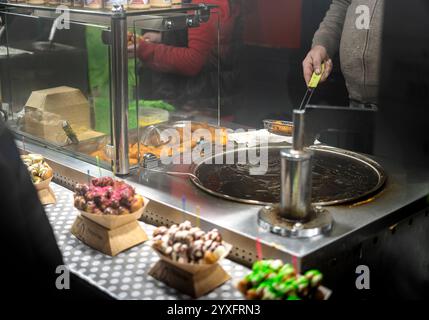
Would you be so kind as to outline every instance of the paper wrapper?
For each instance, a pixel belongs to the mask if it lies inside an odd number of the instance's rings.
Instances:
[[[44,189],[48,189],[49,187],[49,185],[52,179],[52,176],[51,178],[44,180],[43,181],[38,183],[34,183],[34,186],[38,192],[39,191]]]
[[[120,253],[148,240],[147,234],[144,231],[138,221],[134,220],[129,223],[112,230],[104,228],[104,227],[80,215],[78,215],[71,229],[71,233],[87,245],[109,256],[115,256]]]
[[[53,191],[49,186],[50,183],[52,179],[52,177],[50,178],[45,180],[39,183],[37,183],[33,184],[35,188],[37,191],[39,199],[43,206],[44,205],[54,204],[56,203],[56,199],[55,195]]]
[[[220,286],[231,278],[219,264],[220,261],[227,256],[232,248],[232,245],[224,243],[226,250],[223,256],[220,257],[216,263],[210,264],[201,264],[179,263],[166,256],[154,248],[155,252],[159,255],[160,259],[152,268],[149,272],[149,274],[156,279],[163,282],[169,286],[178,290],[195,298],[200,297]]]
[[[89,213],[81,210],[79,210],[82,216],[104,227],[109,230],[116,229],[133,221],[139,220],[149,202],[150,201],[143,196],[144,203],[143,207],[136,211],[132,213],[124,215],[106,215]]]

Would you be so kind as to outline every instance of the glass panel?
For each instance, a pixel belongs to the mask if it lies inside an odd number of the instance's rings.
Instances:
[[[5,13],[6,30],[4,44],[0,48],[4,65],[1,75],[2,85],[2,101],[7,105],[9,124],[15,131],[27,138],[61,151],[71,152],[74,156],[94,162],[97,155],[104,166],[110,167],[109,157],[110,151],[105,148],[110,142],[110,93],[109,48],[105,41],[108,30],[104,27],[74,22],[62,25],[54,23],[54,19],[19,14],[13,10],[9,13]]]
[[[221,111],[219,81],[219,14],[211,12],[210,17],[196,16],[192,13],[180,13],[147,17],[135,20],[131,32],[138,45],[131,46],[135,60],[136,88],[133,98],[129,105],[130,109],[130,161],[134,162],[140,156],[150,152],[160,158],[163,145],[168,139],[159,139],[159,133],[168,128],[183,128],[183,121],[192,121],[192,128],[214,128],[221,123]],[[133,132],[133,114],[135,114],[138,126],[137,135]],[[181,141],[179,149],[184,150],[183,137],[179,137]],[[151,125],[155,125],[157,129],[152,129]],[[141,143],[137,144],[137,138]]]

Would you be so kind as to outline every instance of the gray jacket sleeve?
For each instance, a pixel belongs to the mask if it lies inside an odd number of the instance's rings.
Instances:
[[[329,56],[332,57],[338,52],[340,42],[345,19],[347,12],[348,8],[351,4],[352,0],[333,0],[331,5],[326,15],[319,28],[315,34],[313,40],[313,46],[320,45],[326,48]]]

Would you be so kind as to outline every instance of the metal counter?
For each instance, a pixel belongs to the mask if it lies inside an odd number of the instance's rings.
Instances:
[[[335,292],[340,286],[348,286],[348,290],[355,289],[356,267],[366,260],[373,261],[375,267],[383,262],[373,258],[376,253],[382,251],[384,245],[395,250],[409,251],[407,247],[397,245],[400,241],[398,234],[416,234],[408,240],[417,252],[417,256],[407,262],[407,267],[420,273],[420,279],[429,279],[429,256],[428,241],[424,242],[420,237],[428,237],[425,227],[429,228],[428,207],[426,199],[429,193],[429,172],[413,167],[405,167],[397,165],[385,159],[376,159],[387,173],[388,179],[383,191],[371,201],[352,205],[331,206],[329,209],[333,215],[335,222],[332,232],[328,235],[310,239],[294,239],[284,238],[261,230],[257,224],[257,213],[261,206],[238,203],[214,197],[196,188],[187,177],[177,177],[159,173],[147,172],[137,173],[125,179],[136,187],[137,191],[152,200],[147,209],[143,219],[155,225],[176,223],[186,219],[196,222],[197,205],[200,209],[201,228],[217,227],[223,233],[225,240],[234,245],[231,255],[232,259],[248,265],[256,259],[256,238],[260,239],[264,258],[280,258],[287,262],[291,262],[293,256],[297,257],[298,267],[302,269],[317,267],[326,275],[326,285]],[[26,145],[26,151],[43,154],[53,167],[55,174],[55,181],[70,188],[78,181],[83,182],[87,181],[87,172],[94,176],[99,176],[99,169],[92,165],[51,150],[34,145]],[[407,222],[403,233],[397,232],[395,238],[389,239],[385,234],[393,235],[404,222],[400,222],[413,217],[421,222],[410,227]],[[186,208],[182,208],[182,196],[187,196]],[[111,172],[101,169],[101,175],[111,175]],[[18,140],[17,145],[22,149],[22,145]],[[368,243],[377,244],[371,247]]]

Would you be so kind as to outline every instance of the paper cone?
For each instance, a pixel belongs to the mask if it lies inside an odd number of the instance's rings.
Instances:
[[[39,199],[43,206],[44,205],[55,204],[56,202],[56,198],[54,193],[52,189],[48,186],[48,188],[44,189],[38,191],[38,195]]]
[[[231,279],[230,275],[220,266],[219,262],[228,255],[232,247],[230,244],[224,243],[226,250],[225,254],[219,258],[217,262],[210,264],[201,264],[179,263],[172,260],[155,249],[155,250],[160,257],[160,260],[153,266],[149,272],[149,274],[156,279],[163,282],[169,286],[189,295],[194,298],[198,298],[215,289],[227,281]]]
[[[52,179],[52,177],[47,179],[42,181],[43,182],[35,183],[33,184],[37,191],[44,190],[42,189],[46,189],[48,188],[50,183]]]
[[[123,215],[106,215],[89,213],[82,210],[79,210],[82,216],[108,229],[112,230],[129,223],[133,221],[139,220],[149,202],[149,200],[143,197],[144,203],[143,207],[136,211],[132,213]]]
[[[135,220],[129,223],[112,230],[106,228],[78,214],[70,232],[87,245],[101,252],[110,256],[115,256],[120,253],[146,241],[148,238],[141,226],[139,222]]]

